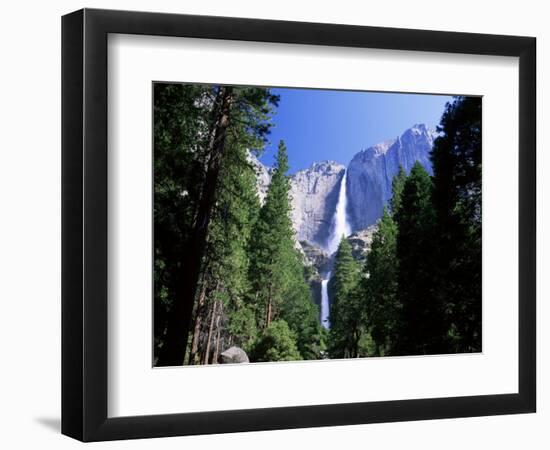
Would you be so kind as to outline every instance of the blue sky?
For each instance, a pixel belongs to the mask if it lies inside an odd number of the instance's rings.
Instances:
[[[434,129],[438,124],[445,105],[453,97],[438,95],[410,94],[302,89],[277,88],[271,90],[280,96],[280,102],[273,120],[274,126],[269,137],[270,144],[266,148],[260,159],[264,164],[273,165],[273,160],[279,140],[283,139],[287,146],[291,173],[309,167],[314,161],[333,160],[346,165],[356,153],[377,143],[397,136],[415,124],[422,123]]]

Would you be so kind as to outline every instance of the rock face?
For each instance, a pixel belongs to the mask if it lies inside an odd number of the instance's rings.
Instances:
[[[337,201],[340,184],[345,168],[341,165],[332,161],[314,162],[310,168],[299,171],[290,177],[291,219],[296,233],[295,238],[297,242],[304,241],[324,246],[328,239],[333,216]],[[253,155],[249,154],[248,160],[254,169],[257,177],[257,190],[261,205],[264,202],[271,179],[273,169],[264,165]]]
[[[429,156],[436,133],[420,123],[405,131],[401,136],[376,145],[360,152],[354,156],[348,167],[347,185],[348,205],[348,217],[353,231],[362,230],[376,223],[382,214],[383,208],[391,197],[392,191],[392,179],[397,173],[401,165],[408,174],[416,160],[420,162],[431,175],[432,169]]]
[[[358,231],[350,235],[347,239],[350,244],[352,248],[352,255],[356,261],[364,261],[366,258],[370,250],[374,234],[378,230],[378,225],[374,224],[363,230]]]
[[[301,241],[306,241],[317,244],[323,247],[327,242],[339,192],[340,182],[344,174],[345,167],[333,161],[315,162],[310,168],[295,173],[291,178],[291,194],[292,211],[291,216],[297,239]]]
[[[330,265],[331,261],[329,255],[321,248],[306,241],[301,241],[300,244],[302,248],[303,253],[306,259],[316,270],[319,275],[324,275],[332,269]]]
[[[257,182],[256,185],[259,199],[261,204],[264,202],[268,187],[271,181],[272,169],[264,165],[253,155],[249,152],[248,160],[254,169],[256,173]]]
[[[391,197],[392,191],[392,180],[402,165],[407,174],[417,160],[432,174],[432,169],[429,156],[436,133],[420,123],[405,131],[402,135],[371,147],[356,154],[352,159],[347,169],[347,217],[353,233],[364,230],[375,224],[382,214],[383,208]],[[305,250],[304,241],[325,250],[330,234],[341,184],[345,171],[345,166],[332,161],[314,162],[308,169],[299,171],[290,177],[291,217],[295,234],[296,248]],[[262,164],[252,153],[248,159],[256,171],[258,196],[263,204],[271,178],[272,169]],[[313,264],[314,254],[310,252],[306,256]]]
[[[220,356],[220,363],[225,364],[248,363],[250,362],[248,357],[245,351],[238,347],[234,346],[224,351]]]
[[[323,249],[306,241],[301,241],[299,244],[306,268],[306,280],[310,286],[311,292],[315,303],[319,308],[321,307],[322,293],[322,280],[331,269],[332,260]]]

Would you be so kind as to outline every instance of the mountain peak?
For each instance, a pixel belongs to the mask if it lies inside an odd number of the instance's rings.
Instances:
[[[346,168],[345,166],[335,161],[331,160],[325,160],[323,161],[319,161],[312,163],[312,165],[306,169],[301,170],[296,173],[296,175],[301,174],[307,174],[314,173],[330,175],[339,173]]]
[[[424,136],[431,147],[433,140],[437,134],[436,131],[429,128],[423,123],[415,124],[411,127],[407,129],[399,136],[395,138],[389,139],[362,150],[357,154],[352,159],[359,158],[367,160],[385,155],[396,143],[401,143],[402,140]]]
[[[389,139],[380,143],[376,144],[371,147],[364,150],[363,151],[363,152],[368,153],[372,156],[379,156],[384,154],[387,153],[388,149],[396,142],[397,138],[392,138],[394,139]]]
[[[411,127],[410,130],[414,132],[427,132],[428,130],[427,126],[425,124],[421,123],[420,124],[416,124]]]
[[[419,139],[422,141],[424,140],[428,142],[430,146],[433,144],[433,140],[437,137],[438,134],[436,130],[429,128],[424,124],[416,124],[408,129],[401,135],[400,139],[403,140],[411,139],[411,138],[416,140]]]

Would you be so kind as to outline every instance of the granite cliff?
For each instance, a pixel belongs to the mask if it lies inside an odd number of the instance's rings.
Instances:
[[[291,218],[299,241],[305,241],[323,247],[329,238],[330,229],[338,197],[340,182],[344,174],[345,167],[333,161],[315,162],[310,168],[296,172],[291,178],[291,188],[290,192],[292,208]]]
[[[431,163],[429,155],[436,135],[434,131],[427,129],[425,125],[419,124],[405,131],[402,135],[395,138],[373,146],[358,153],[352,158],[347,170],[348,219],[351,225],[352,231],[362,230],[376,223],[382,214],[383,208],[391,197],[392,193],[392,181],[401,165],[408,174],[415,162],[419,161],[430,174],[432,173]]]
[[[332,161],[315,162],[308,168],[297,172],[290,177],[290,193],[292,209],[291,216],[297,242],[305,242],[325,250],[329,239],[342,179],[347,169],[347,219],[351,227],[351,232],[356,233],[375,225],[382,214],[383,208],[391,198],[393,178],[397,173],[401,165],[408,173],[416,161],[420,162],[431,175],[432,169],[429,155],[436,135],[435,131],[428,129],[424,124],[417,124],[396,137],[358,152],[352,159],[347,168],[339,163]],[[257,186],[259,198],[263,202],[271,177],[271,168],[265,166],[254,157],[250,155],[250,162],[255,168],[258,178]]]

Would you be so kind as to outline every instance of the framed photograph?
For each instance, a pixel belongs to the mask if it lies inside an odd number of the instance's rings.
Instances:
[[[536,334],[535,235],[536,38],[232,18],[84,9],[62,17],[62,288],[62,433],[83,441],[93,441],[536,412]]]

